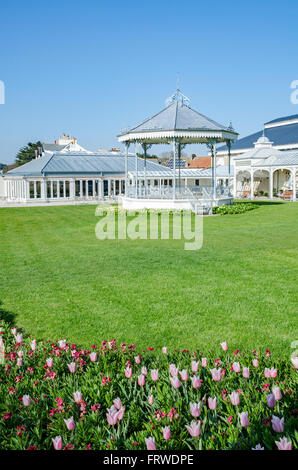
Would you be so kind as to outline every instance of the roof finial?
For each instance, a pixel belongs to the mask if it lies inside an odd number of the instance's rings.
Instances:
[[[232,126],[232,121],[230,121],[228,128],[229,129],[232,131],[234,131],[233,124]]]
[[[181,93],[181,91],[177,88],[176,92],[166,99],[166,106],[169,106],[175,102],[177,102],[182,106],[189,106],[190,104],[190,100],[188,97]]]
[[[176,83],[176,90],[179,91],[180,83],[180,76],[179,72],[177,72]]]

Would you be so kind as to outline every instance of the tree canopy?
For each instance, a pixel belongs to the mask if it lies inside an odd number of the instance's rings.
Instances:
[[[36,151],[41,150],[42,145],[40,141],[38,141],[34,143],[29,142],[27,145],[22,147],[17,154],[16,159],[16,164],[19,166],[29,162],[36,157]]]

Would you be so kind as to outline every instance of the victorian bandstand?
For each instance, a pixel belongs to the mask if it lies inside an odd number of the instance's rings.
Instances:
[[[231,125],[227,127],[218,123],[194,110],[190,106],[190,100],[177,89],[175,93],[166,100],[166,107],[158,113],[134,127],[124,131],[118,136],[119,142],[124,144],[126,149],[125,156],[125,174],[126,184],[125,195],[122,199],[123,208],[130,209],[152,208],[159,209],[190,209],[203,208],[205,212],[212,212],[213,207],[224,204],[232,204],[233,200],[231,192],[231,164],[230,153],[231,143],[237,139],[238,134]],[[209,184],[201,188],[186,186],[189,169],[181,169],[181,151],[188,144],[205,144],[209,148],[212,164]],[[168,144],[172,146],[172,168],[168,168],[167,175],[163,170],[161,178],[167,178],[168,183],[166,187],[156,183],[161,177],[155,172],[148,172],[146,160],[148,148],[155,144]],[[226,143],[228,147],[228,186],[217,184],[216,147],[217,143]],[[135,161],[135,170],[129,172],[127,162],[130,145],[134,145]],[[139,168],[139,154],[143,154],[142,172]]]

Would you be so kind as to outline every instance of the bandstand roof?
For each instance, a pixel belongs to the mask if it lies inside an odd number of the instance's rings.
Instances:
[[[160,143],[165,143],[175,138],[182,143],[207,143],[213,139],[219,142],[237,139],[238,133],[231,128],[225,126],[192,109],[189,105],[189,99],[182,94],[179,90],[167,100],[167,106],[158,113],[139,124],[123,132],[118,137],[118,141],[123,142]]]

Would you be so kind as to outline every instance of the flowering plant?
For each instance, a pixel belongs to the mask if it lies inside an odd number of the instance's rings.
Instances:
[[[298,448],[298,437],[295,427],[297,408],[294,391],[297,384],[298,359],[286,360],[274,360],[270,351],[245,353],[238,350],[230,353],[227,343],[223,342],[216,356],[204,354],[200,351],[171,351],[165,346],[160,352],[150,348],[138,352],[135,345],[117,344],[115,340],[103,341],[99,347],[94,345],[88,350],[69,343],[65,340],[41,342],[24,335],[3,321],[0,330],[0,344],[5,350],[5,361],[0,367],[0,440],[2,449],[131,449],[272,449],[289,450]]]

